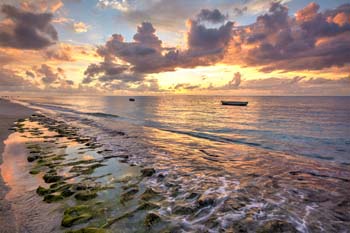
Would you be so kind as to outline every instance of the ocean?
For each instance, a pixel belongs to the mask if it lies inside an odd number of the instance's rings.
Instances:
[[[99,123],[108,119],[111,124],[124,121],[131,124],[154,128],[160,130],[189,136],[195,140],[199,139],[208,141],[208,145],[215,146],[215,142],[237,145],[238,144],[312,158],[343,163],[350,163],[350,97],[258,97],[186,96],[137,97],[135,102],[129,102],[127,97],[74,97],[29,98],[24,100],[33,105],[62,113],[73,114],[81,118],[88,117]],[[221,106],[220,100],[227,100],[249,101],[249,105],[245,107]],[[185,143],[172,138],[169,143]]]
[[[157,200],[160,207],[157,213],[189,232],[216,232],[220,229],[230,229],[233,222],[239,224],[244,223],[241,227],[257,226],[268,220],[277,219],[292,223],[299,232],[348,232],[350,218],[348,210],[350,204],[348,193],[350,186],[350,97],[239,97],[217,96],[177,96],[135,97],[135,102],[129,101],[129,97],[71,96],[53,97],[21,97],[19,101],[38,109],[49,116],[80,128],[83,135],[96,137],[97,141],[116,154],[127,155],[129,164],[156,168],[157,176],[148,179],[146,184],[161,193],[165,199]],[[221,105],[220,100],[250,101],[247,107],[227,106]]]

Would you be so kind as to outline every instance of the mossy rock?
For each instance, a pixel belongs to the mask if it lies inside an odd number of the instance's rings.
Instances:
[[[60,194],[48,194],[44,196],[44,201],[48,203],[56,202],[64,199],[64,197]]]
[[[189,206],[181,205],[177,205],[179,206],[175,206],[172,211],[174,214],[181,215],[186,215],[191,214],[195,212],[195,208]]]
[[[63,181],[59,181],[55,183],[53,183],[50,185],[50,189],[53,189],[58,188],[58,187],[63,185],[67,183]]]
[[[41,186],[39,186],[36,191],[37,194],[41,196],[43,196],[47,194],[48,194],[52,193],[50,191],[52,190],[48,189],[47,189]]]
[[[127,191],[121,194],[120,202],[122,203],[126,202],[130,200],[134,197],[137,192],[138,194],[139,189],[137,188],[132,188]]]
[[[53,183],[63,180],[63,177],[58,175],[54,173],[46,173],[43,178],[46,183]]]
[[[38,155],[30,155],[27,157],[27,161],[30,162],[35,162],[33,161],[40,159],[38,158],[42,158]]]
[[[257,230],[257,233],[267,233],[271,232],[280,233],[296,233],[298,232],[291,223],[279,220],[271,220],[267,222],[261,227],[261,228]]]
[[[72,172],[86,175],[91,174],[93,173],[95,169],[99,167],[106,166],[106,165],[99,163],[95,164],[94,164],[87,166],[83,166],[77,165],[71,168],[70,172]]]
[[[81,205],[77,206],[71,207],[65,210],[64,215],[62,220],[61,225],[65,227],[70,227],[74,225],[86,222],[92,218],[93,217],[92,212],[90,207],[86,205]]]
[[[78,200],[85,201],[96,198],[97,196],[97,191],[83,190],[85,191],[79,191],[74,197]]]
[[[154,168],[145,168],[141,170],[141,173],[143,177],[148,177],[152,176],[156,172]]]
[[[39,169],[32,169],[32,171],[31,169],[29,173],[33,175],[35,175],[41,172],[40,171]]]
[[[138,207],[137,210],[150,210],[160,208],[158,205],[150,202],[145,202],[141,203]]]
[[[145,218],[144,223],[147,227],[150,227],[156,223],[161,221],[161,217],[155,213],[151,212],[147,214]]]
[[[61,195],[64,197],[68,197],[73,195],[75,193],[72,191],[68,188],[67,188],[61,191]]]
[[[100,228],[88,227],[80,229],[77,230],[74,230],[66,231],[66,233],[107,233],[108,231],[104,229]]]
[[[153,198],[158,196],[159,194],[159,193],[155,191],[151,188],[147,188],[143,194],[141,195],[141,199],[144,200],[149,200]]]

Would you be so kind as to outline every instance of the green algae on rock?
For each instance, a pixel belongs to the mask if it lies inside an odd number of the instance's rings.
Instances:
[[[144,177],[148,177],[152,176],[156,172],[154,168],[143,168],[141,171],[142,176]]]
[[[144,223],[147,227],[151,227],[154,224],[160,221],[161,221],[161,217],[155,213],[151,212],[147,214],[145,218]]]
[[[44,201],[48,203],[56,202],[64,199],[64,198],[61,194],[57,193],[58,194],[48,194],[44,196]]]
[[[85,201],[96,198],[97,196],[97,191],[93,190],[94,191],[88,190],[85,190],[77,192],[75,196],[74,195],[75,199],[82,201]]]
[[[277,233],[296,233],[298,232],[291,223],[279,220],[271,220],[267,222],[266,222],[261,228],[257,230],[257,233],[268,233],[272,232]]]
[[[134,197],[135,194],[139,192],[139,189],[137,188],[132,188],[127,191],[121,194],[120,202],[122,203],[126,202],[130,200]]]
[[[70,207],[64,211],[64,215],[62,220],[61,225],[65,227],[70,227],[74,225],[86,222],[92,218],[93,216],[92,211],[90,207],[86,205],[80,205],[76,206]]]
[[[76,230],[65,231],[67,232],[65,233],[108,233],[108,231],[104,229],[100,228],[88,227],[84,228],[83,228]]]

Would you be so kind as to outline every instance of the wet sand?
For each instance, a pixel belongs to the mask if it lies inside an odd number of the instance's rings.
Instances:
[[[26,117],[31,115],[33,112],[32,110],[21,105],[12,103],[8,100],[0,99],[0,165],[3,162],[2,155],[4,147],[4,141],[12,131],[8,130],[11,126],[17,119]],[[9,189],[4,182],[2,177],[0,175],[0,227],[1,225],[0,233],[11,233],[16,232],[16,225],[14,215],[11,209],[11,204],[4,198],[9,191]]]

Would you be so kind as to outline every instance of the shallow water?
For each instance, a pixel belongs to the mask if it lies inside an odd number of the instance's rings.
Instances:
[[[110,97],[91,99],[85,97],[76,99],[74,103],[67,99],[55,99],[49,103],[31,99],[32,104],[54,118],[79,127],[82,134],[92,136],[114,155],[127,156],[127,163],[156,168],[156,174],[149,178],[143,180],[141,190],[151,186],[157,194],[155,201],[161,208],[152,211],[161,216],[163,222],[179,232],[255,232],[264,226],[269,221],[278,219],[289,223],[300,232],[350,232],[350,199],[348,193],[350,189],[349,144],[349,111],[348,98],[264,98],[249,98],[250,104],[247,108],[225,107],[217,104],[218,97],[185,97],[149,99],[149,97],[137,98],[135,103],[128,102],[126,97]],[[134,218],[119,220],[115,225],[127,227],[125,232],[138,232],[145,216],[136,214]],[[117,191],[109,196],[102,197],[103,200],[120,195]],[[134,200],[130,201],[130,206],[136,205],[138,198],[137,194]],[[150,231],[157,232],[159,226],[155,225]]]
[[[125,121],[135,124],[173,132],[180,134],[185,134],[195,138],[202,138],[213,141],[234,144],[243,144],[286,153],[339,162],[350,163],[350,97],[234,97],[186,96],[136,97],[136,102],[129,102],[127,97],[77,97],[26,98],[21,99],[34,105],[61,112],[77,114],[84,118],[84,115],[94,116],[94,120],[98,122],[107,119],[112,119],[116,121]],[[219,101],[225,99],[249,101],[248,107],[222,106]]]

